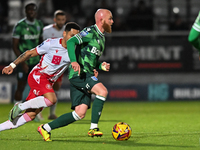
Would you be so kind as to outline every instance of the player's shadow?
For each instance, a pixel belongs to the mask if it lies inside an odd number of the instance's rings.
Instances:
[[[166,144],[148,143],[139,143],[140,139],[152,137],[157,137],[174,136],[192,135],[199,135],[199,133],[188,133],[181,134],[177,133],[173,133],[159,134],[160,135],[153,133],[141,133],[134,135],[134,137],[130,137],[130,139],[126,141],[115,141],[113,138],[113,141],[110,141],[110,136],[106,136],[106,135],[102,138],[99,139],[99,141],[97,141],[94,139],[86,141],[85,140],[81,140],[81,138],[86,138],[86,136],[80,136],[79,134],[79,139],[77,140],[77,136],[70,136],[59,138],[61,137],[54,137],[54,141],[61,142],[65,142],[63,141],[70,142],[75,143],[75,142],[79,143],[79,142],[88,144],[91,143],[95,144],[96,143],[101,143],[115,145],[117,144],[127,148],[130,147],[164,147],[173,148],[171,147],[178,148],[199,148],[199,146],[195,146],[181,145]],[[76,140],[72,140],[75,138]],[[95,136],[94,138],[96,138]]]
[[[122,141],[118,141],[112,140],[114,141],[107,141],[105,138],[105,141],[97,141],[89,140],[91,141],[79,140],[70,140],[72,139],[65,140],[61,139],[57,139],[53,141],[58,142],[65,142],[70,143],[70,142],[74,144],[77,143],[94,144],[101,144],[101,143],[105,144],[116,145],[116,144],[127,148],[130,149],[137,147],[163,147],[167,148],[166,147],[170,148],[174,147],[172,148],[196,148],[197,146],[175,145],[164,144],[150,143],[137,143],[136,144],[137,140],[132,140]]]

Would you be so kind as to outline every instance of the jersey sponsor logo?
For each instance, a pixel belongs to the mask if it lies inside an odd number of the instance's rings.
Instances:
[[[62,57],[63,56],[60,56],[54,55],[52,61],[53,64],[58,65],[60,64]]]
[[[89,89],[90,87],[88,83],[86,85],[86,89]]]
[[[38,91],[35,89],[34,88],[33,93],[37,96],[39,96],[40,91]]]
[[[83,37],[87,36],[88,32],[86,31],[82,31],[81,30],[80,35]]]
[[[35,35],[29,35],[25,34],[24,37],[25,40],[31,40],[38,39],[39,38],[39,34]]]
[[[43,42],[37,47],[42,47],[40,46],[44,45],[44,42]]]
[[[38,84],[40,83],[40,75],[35,75],[35,74],[34,72],[33,77]]]
[[[92,53],[98,56],[101,56],[102,52],[95,47],[92,47],[91,52]]]
[[[89,28],[87,28],[87,31],[91,31],[91,29]]]
[[[98,81],[98,79],[94,76],[90,77],[95,81]]]

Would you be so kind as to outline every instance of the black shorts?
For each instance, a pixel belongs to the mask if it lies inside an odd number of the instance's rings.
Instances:
[[[28,73],[25,73],[20,63],[16,68],[17,76],[17,80],[20,81],[27,81],[28,77],[28,76],[30,72],[36,64],[35,65],[31,65],[30,64]]]
[[[75,107],[81,104],[86,104],[88,106],[88,110],[90,108],[91,100],[91,95],[93,95],[89,92],[95,84],[100,83],[96,77],[88,73],[84,73],[80,76],[74,77],[69,80],[70,82],[70,95],[72,102],[72,104],[71,109],[75,110]]]

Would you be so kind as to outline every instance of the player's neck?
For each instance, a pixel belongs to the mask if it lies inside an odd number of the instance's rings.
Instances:
[[[53,27],[57,30],[60,31],[61,30],[55,23]]]
[[[64,38],[62,38],[61,45],[65,48],[67,48],[66,41],[65,42]]]
[[[103,27],[101,26],[103,25],[97,24],[96,25],[101,32],[104,33],[105,31]]]

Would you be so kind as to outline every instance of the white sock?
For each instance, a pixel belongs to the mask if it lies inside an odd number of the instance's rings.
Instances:
[[[51,130],[51,126],[50,128],[49,124],[45,124],[44,126],[43,124],[43,128],[48,132],[52,131]]]
[[[48,107],[54,104],[49,100],[43,96],[38,96],[38,97],[31,99],[23,103],[21,103],[18,105],[21,110],[25,110],[30,108],[35,109],[44,107]]]
[[[0,131],[8,130],[9,129],[13,129],[23,125],[24,124],[30,121],[32,121],[30,117],[25,113],[26,114],[20,115],[13,120],[12,122],[9,120],[4,122],[0,124]]]
[[[94,123],[91,123],[90,129],[98,128],[98,124]]]

